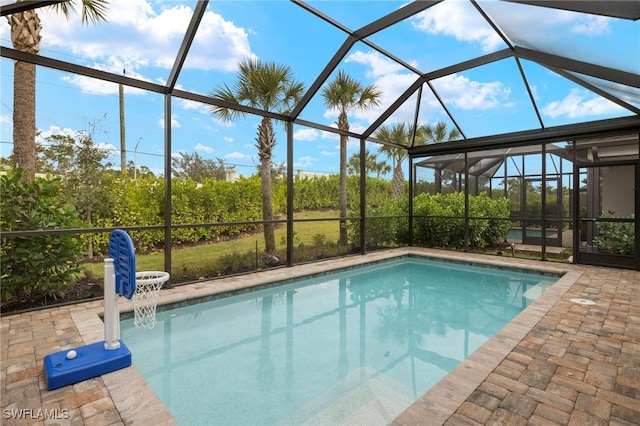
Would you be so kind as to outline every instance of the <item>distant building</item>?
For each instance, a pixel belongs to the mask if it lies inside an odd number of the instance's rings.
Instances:
[[[239,181],[239,176],[236,170],[234,169],[225,169],[225,178],[227,182],[231,182],[232,183],[237,181],[238,179]]]
[[[299,169],[298,169],[297,173],[297,177],[301,179],[308,178],[327,177],[331,175],[327,173],[313,172],[306,171]]]

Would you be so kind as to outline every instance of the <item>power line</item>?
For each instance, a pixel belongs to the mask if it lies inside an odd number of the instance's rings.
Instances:
[[[13,109],[9,106],[5,104],[6,103],[0,101],[4,107],[8,109],[11,113],[12,115],[13,113]]]

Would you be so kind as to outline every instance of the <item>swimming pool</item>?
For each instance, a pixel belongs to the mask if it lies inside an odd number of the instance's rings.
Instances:
[[[552,284],[559,277],[414,258],[403,258],[254,292],[158,313],[158,323],[153,330],[135,329],[132,320],[122,321],[122,336],[133,353],[134,363],[179,423],[186,424],[287,424],[315,423],[386,424],[444,376]]]

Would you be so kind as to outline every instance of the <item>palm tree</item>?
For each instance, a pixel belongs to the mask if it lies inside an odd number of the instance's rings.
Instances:
[[[434,125],[423,125],[421,131],[424,131],[424,139],[426,144],[431,143],[438,143],[445,142],[458,139],[462,135],[456,127],[447,132],[447,125],[444,121],[439,121]]]
[[[389,127],[385,125],[379,128],[375,133],[375,137],[386,142],[392,142],[398,145],[409,147],[413,145],[420,145],[425,142],[420,138],[421,132],[416,132],[416,143],[412,144],[411,142],[414,135],[414,126],[408,125],[404,123],[397,123]],[[393,192],[396,197],[401,197],[404,193],[404,175],[402,167],[402,163],[408,156],[406,149],[389,145],[383,145],[379,148],[379,152],[385,154],[388,158],[392,160],[393,166],[393,173],[392,184]]]
[[[293,72],[289,66],[278,65],[273,62],[265,62],[255,59],[248,59],[240,62],[236,83],[232,89],[225,85],[214,90],[212,96],[217,99],[237,104],[241,104],[266,111],[287,114],[299,101],[304,91],[304,85],[294,79]],[[271,185],[272,153],[276,143],[275,133],[273,127],[272,119],[268,117],[263,117],[258,127],[257,146],[260,163],[260,168],[263,208],[263,220],[267,222],[273,220],[272,191]],[[267,255],[273,255],[276,249],[275,236],[275,225],[271,223],[264,223],[265,246]],[[242,117],[245,113],[231,108],[214,106],[210,109],[214,115],[226,121],[231,121],[238,117]]]
[[[36,147],[35,141],[36,133],[35,113],[36,109],[36,66],[31,63],[20,61],[14,61],[13,141],[14,139],[13,157],[14,167],[22,167],[25,171],[22,179],[27,182],[33,182],[35,175]],[[39,54],[41,37],[40,33],[41,29],[40,18],[34,9],[8,15],[7,19],[11,28],[11,38],[14,49],[33,54]],[[81,17],[83,24],[90,23],[95,23],[106,20],[108,0],[71,0],[51,5],[55,10],[63,15],[68,19],[77,12],[76,8],[79,4],[81,10]],[[26,0],[16,0],[20,2]]]
[[[454,128],[447,132],[447,124],[442,121],[438,121],[434,126],[425,125],[423,129],[424,135],[425,143],[440,143],[458,139],[461,135],[458,129]],[[436,192],[442,192],[442,170],[436,168],[435,173],[435,188]],[[455,178],[455,172],[454,174],[454,180]]]
[[[370,171],[376,174],[376,178],[380,178],[380,174],[381,175],[391,172],[391,167],[383,161],[378,161],[376,154],[371,152],[367,149],[365,152],[365,168]],[[360,167],[360,154],[361,153],[357,152],[352,154],[348,161],[347,168],[348,174],[355,174],[359,173]]]
[[[439,143],[460,138],[460,133],[456,127],[447,133],[447,126],[445,122],[440,121],[433,125],[419,125],[414,133],[414,126],[404,123],[397,123],[391,126],[382,126],[375,133],[375,137],[385,142],[389,142],[408,147],[424,145],[430,143]],[[384,145],[379,148],[379,152],[384,154],[393,161],[393,175],[392,186],[394,194],[398,197],[404,195],[404,174],[402,168],[402,163],[407,157],[407,150],[399,147],[387,145]]]
[[[382,95],[376,85],[364,86],[341,69],[334,79],[323,89],[322,93],[326,106],[329,108],[338,110],[338,129],[345,131],[349,131],[349,124],[347,114],[353,109],[365,110],[379,105],[378,99]],[[347,244],[347,230],[343,219],[347,214],[347,145],[348,137],[340,133],[340,172],[339,195],[339,206],[341,221],[340,229],[339,244]]]

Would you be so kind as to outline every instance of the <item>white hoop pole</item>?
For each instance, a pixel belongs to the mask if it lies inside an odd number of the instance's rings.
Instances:
[[[115,277],[114,260],[106,257],[104,271],[104,319],[105,341],[104,346],[106,350],[114,350],[120,348],[120,329],[119,318],[118,295],[115,290]]]

